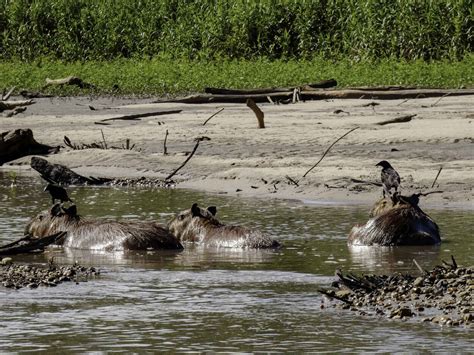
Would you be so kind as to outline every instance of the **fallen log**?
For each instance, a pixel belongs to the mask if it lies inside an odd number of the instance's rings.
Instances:
[[[337,86],[337,81],[333,79],[325,80],[317,83],[307,84],[300,86],[277,88],[272,88],[250,89],[232,89],[220,88],[206,87],[204,91],[209,94],[228,95],[242,95],[265,94],[270,94],[278,92],[292,92],[296,89],[304,90],[308,91],[329,88]]]
[[[59,232],[46,237],[38,238],[33,238],[30,236],[23,237],[16,241],[0,247],[0,255],[13,255],[31,252],[35,252],[42,251],[49,245],[57,243],[66,236],[67,232]]]
[[[62,185],[102,185],[112,181],[112,179],[106,178],[85,177],[76,173],[70,169],[65,166],[58,164],[54,164],[50,163],[45,159],[37,157],[33,157],[32,156],[30,166],[39,173],[43,179],[51,183]]]
[[[33,132],[29,129],[19,129],[11,131],[7,131],[0,134],[0,165],[7,162],[17,159],[24,156],[36,154],[41,155],[45,154],[56,153],[59,151],[59,147],[54,147],[38,143],[33,137]]]
[[[449,96],[474,95],[474,89],[457,89],[449,90],[431,89],[381,90],[347,90],[314,90],[312,91],[304,90],[300,92],[300,101],[313,100],[342,99],[368,99],[389,100],[418,98],[441,97],[449,94]],[[285,100],[292,101],[293,95],[293,91],[287,91],[285,92],[277,92],[254,94],[200,94],[169,100],[157,100],[153,103],[185,103],[192,104],[215,103],[245,103],[247,99],[252,99],[255,103],[268,102],[269,98],[274,101]]]

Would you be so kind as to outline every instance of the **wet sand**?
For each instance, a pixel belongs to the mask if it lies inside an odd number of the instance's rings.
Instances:
[[[211,140],[201,142],[195,155],[173,178],[178,188],[187,188],[222,194],[240,195],[249,197],[293,199],[320,204],[370,204],[381,195],[383,189],[374,185],[353,182],[352,179],[380,182],[380,171],[375,165],[381,160],[388,160],[400,174],[403,195],[442,189],[443,193],[429,195],[421,199],[421,207],[474,209],[472,188],[474,179],[473,170],[474,96],[449,97],[402,100],[340,99],[314,101],[285,105],[258,104],[265,114],[265,129],[259,129],[254,113],[244,104],[199,104],[153,103],[154,99],[116,98],[53,98],[37,99],[24,113],[11,117],[1,117],[1,131],[30,127],[37,142],[63,147],[58,154],[47,157],[50,162],[63,164],[84,175],[118,178],[146,177],[163,179],[180,166],[194,147],[196,138],[206,136]],[[116,120],[107,125],[94,124],[102,119],[130,114],[181,109],[181,113],[149,117],[138,120]],[[108,147],[123,147],[128,138],[133,149],[95,149],[75,150],[65,147],[62,137],[67,136],[74,144],[103,142],[102,130]],[[3,165],[0,169],[25,174],[37,174],[29,168],[29,156]],[[302,177],[321,157],[326,149],[344,133],[355,127],[360,127],[336,144],[314,170]],[[376,123],[412,114],[417,114],[410,122],[382,125]],[[225,109],[203,126],[204,121],[221,108]],[[164,142],[166,130],[168,134],[166,147],[168,154],[164,156]],[[441,165],[442,170],[433,189],[432,184]],[[366,105],[374,101],[379,104],[374,106]]]

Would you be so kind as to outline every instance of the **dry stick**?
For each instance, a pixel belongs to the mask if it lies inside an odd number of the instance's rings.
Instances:
[[[202,137],[196,138],[196,143],[193,149],[193,150],[184,162],[173,172],[168,176],[165,179],[165,181],[170,180],[172,176],[174,176],[180,169],[186,165],[186,164],[192,157],[196,151],[198,147],[200,142],[206,140],[210,140],[210,138],[204,136]]]
[[[422,268],[414,258],[413,261],[415,265],[422,274],[426,274],[427,272],[427,271],[422,269]]]
[[[2,101],[8,100],[11,95],[16,88],[14,85],[5,95],[2,95]]]
[[[203,126],[206,125],[207,122],[212,118],[224,110],[224,108],[221,108],[221,109],[210,116],[203,124]]]
[[[163,115],[170,114],[180,113],[182,110],[170,110],[168,111],[162,111],[152,112],[137,114],[127,115],[110,118],[100,120],[99,122],[103,122],[117,120],[138,120],[138,119],[146,117]]]
[[[381,126],[389,124],[398,123],[410,122],[417,114],[411,114],[413,115],[408,115],[384,121],[382,121],[375,124],[380,125],[382,125]]]
[[[107,145],[104,134],[102,129],[101,128],[101,132],[104,144],[104,148],[107,149]]]
[[[431,188],[433,188],[440,174],[443,167],[441,166],[439,169],[437,174],[432,184]]]
[[[450,95],[450,93],[448,93],[444,95],[439,98],[436,102],[431,105],[431,107],[433,107],[439,103],[442,99]]]
[[[291,178],[291,177],[287,175],[285,176],[290,182],[291,183],[297,186],[297,187],[299,186],[298,182]]]
[[[361,127],[356,127],[350,130],[340,137],[329,146],[317,163],[310,168],[303,176],[303,178],[320,163],[332,147],[339,141],[350,133],[359,128]]]
[[[246,104],[255,114],[258,121],[258,124],[259,128],[265,128],[264,121],[264,114],[256,104],[255,101],[249,98],[249,99],[246,100]]]
[[[375,182],[362,180],[353,178],[351,178],[350,181],[356,183],[360,183],[373,185],[378,186],[382,186],[382,183]]]
[[[163,155],[167,155],[168,154],[167,149],[166,143],[167,143],[168,130],[166,130],[164,142],[164,148]]]

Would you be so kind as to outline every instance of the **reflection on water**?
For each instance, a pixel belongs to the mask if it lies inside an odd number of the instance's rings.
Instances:
[[[77,261],[81,264],[99,266],[103,273],[100,277],[79,285],[63,284],[56,288],[14,291],[0,288],[2,331],[0,346],[1,351],[126,351],[233,351],[248,352],[271,351],[279,352],[336,351],[420,351],[438,349],[448,352],[467,350],[472,340],[468,329],[445,329],[429,325],[362,317],[350,312],[321,308],[323,300],[317,291],[319,287],[330,285],[336,266],[348,271],[373,273],[404,272],[417,272],[413,259],[428,269],[455,254],[459,263],[474,264],[472,237],[473,213],[469,211],[428,211],[441,227],[443,244],[433,247],[350,247],[346,245],[347,234],[353,224],[366,221],[367,207],[319,206],[283,201],[239,199],[187,191],[70,187],[70,197],[78,203],[79,214],[113,219],[154,220],[166,223],[172,215],[196,202],[203,206],[217,205],[220,218],[227,223],[237,223],[266,230],[284,244],[280,250],[240,250],[186,245],[183,251],[151,251],[106,253],[53,248],[42,254],[16,256],[16,262],[45,263],[52,255],[57,263],[71,263]],[[11,188],[9,176],[0,174],[0,243],[4,244],[21,236],[28,218],[49,206],[49,197],[41,191],[44,184],[38,179],[19,177],[16,188]]]

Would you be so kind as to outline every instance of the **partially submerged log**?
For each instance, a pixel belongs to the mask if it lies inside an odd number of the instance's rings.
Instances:
[[[52,244],[57,244],[65,237],[67,233],[61,231],[51,235],[45,236],[41,238],[33,238],[29,235],[6,245],[0,247],[0,255],[15,255],[24,253],[35,252],[43,251],[46,247]]]
[[[353,226],[348,239],[348,244],[353,245],[363,245],[367,246],[376,245],[383,246],[406,245],[435,245],[441,243],[441,238],[438,226],[432,218],[419,208],[418,203],[419,194],[415,194],[409,197],[394,194],[393,199],[383,198],[376,202],[371,212],[370,217],[366,224]]]
[[[49,182],[61,185],[101,185],[112,181],[112,179],[106,178],[85,177],[76,173],[70,169],[63,165],[50,163],[45,159],[37,157],[32,157],[30,165],[35,170],[39,172],[42,178]]]
[[[0,133],[0,165],[7,162],[17,159],[24,156],[36,154],[42,155],[45,154],[56,153],[59,151],[59,147],[54,147],[38,143],[33,137],[33,132],[29,129],[18,129],[16,130]]]

